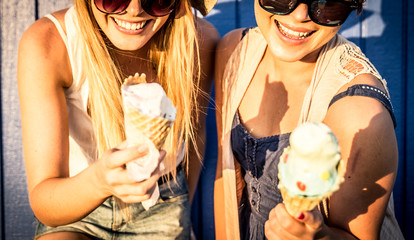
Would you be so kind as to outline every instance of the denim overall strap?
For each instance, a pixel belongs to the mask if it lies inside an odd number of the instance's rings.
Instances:
[[[345,91],[338,94],[333,97],[330,103],[328,108],[335,102],[340,99],[347,96],[364,96],[373,98],[378,100],[379,101],[386,107],[390,114],[394,125],[395,129],[397,125],[393,107],[390,99],[386,93],[380,89],[377,88],[370,85],[362,84],[358,84],[350,87]]]

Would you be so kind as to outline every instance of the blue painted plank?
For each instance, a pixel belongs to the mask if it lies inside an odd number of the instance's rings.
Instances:
[[[405,141],[406,141],[405,166],[405,175],[404,184],[406,185],[405,192],[406,201],[405,202],[405,211],[406,235],[406,239],[414,239],[414,221],[412,217],[414,214],[414,137],[414,125],[413,127],[414,119],[414,97],[414,25],[412,24],[414,21],[414,2],[411,0],[406,0],[406,10],[407,15],[405,21],[406,28],[404,34],[406,38],[405,42],[406,46],[405,53],[407,64],[405,68],[406,73],[405,77],[407,82],[406,87],[407,92],[406,94],[407,98],[406,105],[406,121],[407,125]]]
[[[237,10],[236,27],[238,28],[242,28],[254,26],[257,26],[254,14],[254,1],[250,0],[240,0],[236,6],[237,6]]]
[[[403,17],[403,1],[375,1],[377,8],[380,12],[376,20],[368,21],[363,28],[366,29],[366,36],[364,36],[365,46],[365,53],[376,67],[383,77],[387,80],[389,89],[394,107],[398,126],[396,130],[397,140],[399,144],[399,169],[396,183],[394,189],[394,195],[396,216],[404,233],[405,231],[406,220],[405,217],[405,187],[404,180],[405,176],[404,172],[406,159],[404,154],[406,147],[404,142],[406,129],[405,119],[406,109],[406,99],[404,94],[406,81],[404,78],[403,73],[406,67],[403,57],[405,51],[402,39],[405,35]]]
[[[232,0],[218,0],[218,1],[214,8],[213,9],[205,19],[212,23],[218,30],[221,36],[225,35],[228,32],[236,28],[236,2]]]
[[[216,170],[217,158],[217,137],[215,115],[215,104],[213,99],[209,104],[207,112],[206,131],[206,147],[202,170],[192,206],[192,219],[193,229],[198,239],[215,239],[214,214],[214,201],[213,197],[214,182]],[[211,95],[214,100],[214,90]]]

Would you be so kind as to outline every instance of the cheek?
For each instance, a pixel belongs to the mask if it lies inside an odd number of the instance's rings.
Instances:
[[[263,21],[267,18],[271,18],[271,14],[261,8],[258,2],[258,0],[255,0],[254,9],[255,16],[257,24],[263,23]]]
[[[94,7],[93,9],[92,7],[93,12],[93,16],[94,16],[96,22],[101,30],[107,35],[108,35],[109,24],[107,15],[101,12]]]
[[[338,32],[340,28],[341,27],[324,27],[324,29],[319,30],[319,32],[317,40],[320,44],[320,45],[324,45],[332,39]]]
[[[263,35],[268,35],[269,33],[273,33],[275,30],[275,24],[274,15],[264,10],[257,4],[257,6],[255,6],[255,17],[257,25],[261,31]]]

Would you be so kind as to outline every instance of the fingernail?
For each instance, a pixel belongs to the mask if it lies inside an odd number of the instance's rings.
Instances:
[[[138,148],[138,152],[142,153],[147,151],[148,149],[149,148],[145,145],[140,145]]]
[[[297,218],[300,220],[303,220],[305,216],[302,212]]]

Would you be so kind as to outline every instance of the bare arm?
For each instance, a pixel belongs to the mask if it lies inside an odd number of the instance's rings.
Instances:
[[[270,212],[269,220],[266,224],[266,236],[270,239],[279,239],[275,236],[287,239],[296,239],[295,237],[306,239],[378,239],[386,208],[396,177],[398,155],[397,150],[397,144],[391,117],[386,108],[377,100],[369,97],[354,96],[343,98],[333,104],[329,109],[324,122],[329,126],[337,137],[341,150],[341,154],[346,166],[345,181],[340,185],[340,189],[331,196],[330,201],[328,222],[324,225],[320,211],[305,212],[301,219],[289,216],[285,209],[283,204],[279,204],[275,209]],[[348,85],[343,87],[340,92],[344,91],[351,84],[363,83],[382,88],[377,79],[371,75],[360,75]]]
[[[389,113],[379,101],[368,97],[346,97],[331,106],[326,117],[325,121],[332,129],[338,138],[340,144],[342,156],[347,162],[345,181],[341,186],[340,190],[332,196],[329,220],[329,225],[344,229],[360,239],[378,239],[385,211],[395,180],[397,170],[398,158],[397,143],[392,121]],[[360,75],[352,83],[365,83],[382,88],[377,79],[370,75]]]
[[[193,145],[190,145],[190,150],[189,167],[188,165],[189,172],[187,177],[189,189],[189,196],[190,202],[192,202],[196,189],[202,166],[202,159],[205,153],[206,135],[206,130],[205,126],[208,103],[209,103],[209,94],[210,94],[213,81],[214,65],[214,56],[216,45],[219,39],[219,35],[214,26],[205,20],[201,19],[197,19],[198,40],[200,53],[201,74],[199,87],[202,93],[197,96],[197,103],[199,108],[198,117],[194,123],[195,131],[196,143],[199,154],[198,157]]]
[[[19,45],[18,68],[18,84],[21,109],[23,148],[27,174],[29,195],[31,206],[37,218],[46,225],[55,226],[66,224],[79,220],[88,214],[103,202],[109,196],[116,195],[127,202],[135,202],[148,199],[147,191],[152,188],[158,178],[157,173],[150,180],[140,183],[131,183],[123,166],[126,162],[146,154],[146,148],[139,151],[138,147],[125,149],[111,149],[98,161],[79,174],[73,177],[69,177],[69,141],[68,118],[64,89],[71,84],[72,74],[65,46],[54,25],[48,19],[43,18],[32,25],[24,34]]]

